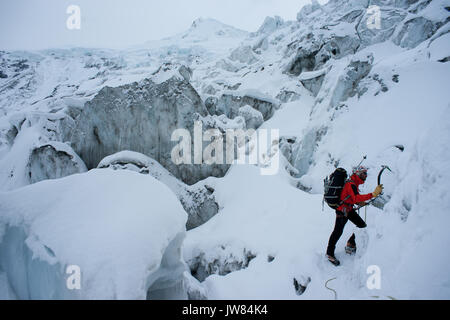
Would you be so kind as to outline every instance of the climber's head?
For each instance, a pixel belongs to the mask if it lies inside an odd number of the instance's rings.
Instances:
[[[367,174],[368,168],[367,168],[363,166],[357,166],[359,167],[354,167],[352,173],[357,175],[363,181],[365,181],[367,177]]]

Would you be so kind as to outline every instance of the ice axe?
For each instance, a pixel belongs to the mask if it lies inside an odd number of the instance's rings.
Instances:
[[[389,170],[391,172],[393,171],[387,165],[383,165],[382,164],[381,169],[378,174],[377,181],[378,185],[382,184],[381,183],[381,177],[385,169]],[[365,204],[358,207],[357,208],[358,211],[361,207],[366,206],[373,202],[376,198],[373,198]],[[382,194],[381,192],[380,195]]]
[[[388,167],[390,166],[384,165],[381,166],[382,168],[379,173],[377,178],[377,182],[379,186],[381,183],[381,179],[382,173],[383,173],[385,169],[387,169],[391,172],[393,171]]]

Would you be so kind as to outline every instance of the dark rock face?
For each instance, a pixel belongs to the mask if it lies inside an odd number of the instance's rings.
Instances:
[[[178,141],[171,141],[171,136],[175,129],[187,129],[193,138],[193,130],[195,115],[207,116],[207,111],[200,97],[193,87],[184,79],[173,77],[159,84],[148,79],[114,88],[105,87],[91,101],[87,102],[81,113],[76,120],[76,124],[67,140],[71,141],[74,149],[85,162],[88,168],[95,168],[104,157],[123,150],[128,150],[142,153],[156,160],[178,178],[186,183],[191,184],[210,176],[223,176],[229,166],[225,165],[187,164],[176,165],[171,158],[171,151]]]
[[[209,276],[213,274],[223,275],[246,268],[249,265],[250,261],[257,256],[249,250],[245,249],[241,252],[228,252],[230,248],[223,246],[221,248],[217,248],[215,257],[210,254],[206,255],[203,252],[198,256],[188,261],[187,262],[190,268],[192,276],[201,282],[205,280]]]
[[[323,38],[323,37],[308,39],[308,37],[304,38],[301,46],[297,49],[297,53],[287,67],[287,73],[297,76],[304,72],[306,72],[320,69],[325,64],[332,58],[337,59],[356,52],[360,46],[361,41],[356,34],[350,36],[334,36]]]
[[[350,54],[354,54],[360,45],[360,40],[355,36],[333,36],[330,38],[325,40],[324,44],[318,52],[315,57],[315,68],[316,70],[325,64],[329,59],[333,58],[338,59],[345,56]]]
[[[180,198],[181,203],[188,214],[188,220],[186,224],[186,229],[189,230],[197,227],[203,224],[217,214],[219,210],[219,206],[215,199],[213,194],[214,190],[207,186],[187,189],[186,187],[186,195]]]
[[[311,91],[314,96],[317,96],[318,92],[319,92],[323,82],[325,75],[320,75],[320,76],[313,78],[309,79],[301,80],[302,85],[307,89]]]
[[[44,180],[61,178],[72,174],[81,173],[87,171],[86,167],[80,158],[65,144],[56,142],[51,142],[53,143],[46,144],[34,149],[30,155],[28,167],[28,175],[31,183],[35,183]]]
[[[218,98],[216,97],[208,97],[205,101],[205,105],[207,109],[209,114],[212,115],[216,114],[216,106],[218,102]]]
[[[298,51],[296,55],[289,65],[287,71],[290,74],[298,76],[303,71],[313,71],[316,64],[316,55],[319,51],[321,47],[321,44],[317,42],[313,42],[307,49],[302,47],[298,49]]]

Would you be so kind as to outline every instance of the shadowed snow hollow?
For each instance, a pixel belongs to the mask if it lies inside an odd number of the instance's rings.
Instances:
[[[7,193],[0,193],[0,267],[6,274],[12,289],[19,299],[108,299],[187,298],[184,273],[187,269],[181,258],[180,247],[185,235],[186,214],[176,197],[166,186],[152,177],[125,170],[116,171],[95,169],[86,173],[73,175],[62,179],[44,181]],[[79,266],[81,273],[80,289],[69,290],[67,284],[70,274],[66,274],[67,267],[72,265]]]

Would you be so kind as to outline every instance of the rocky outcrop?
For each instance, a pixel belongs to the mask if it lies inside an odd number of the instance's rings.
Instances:
[[[205,100],[205,107],[206,107],[209,114],[212,115],[216,114],[216,106],[218,102],[218,98],[213,96],[209,97]]]
[[[286,72],[297,76],[304,72],[308,72],[322,68],[331,58],[339,59],[350,54],[354,54],[360,46],[360,40],[354,32],[349,35],[336,35],[334,34],[325,36],[321,34],[315,36],[311,33],[301,38],[300,44],[298,44],[297,52],[287,67]]]
[[[296,141],[292,144],[292,148],[290,153],[290,157],[289,161],[296,170],[294,177],[300,177],[307,173],[310,167],[313,163],[313,156],[322,138],[328,131],[327,127],[322,127],[320,128],[312,128],[300,139]]]
[[[115,170],[129,170],[152,176],[166,185],[173,191],[180,201],[188,215],[188,219],[186,223],[187,231],[201,225],[207,221],[217,213],[219,208],[214,196],[214,189],[210,186],[206,185],[202,182],[189,186],[180,181],[154,160],[140,153],[128,151],[123,151],[106,157],[99,163],[98,168],[109,168]]]
[[[300,99],[300,94],[294,91],[286,89],[283,89],[277,94],[276,99],[283,103],[295,101]]]
[[[315,62],[314,67],[316,70],[325,64],[330,58],[339,59],[345,56],[350,54],[354,54],[360,45],[360,41],[356,35],[352,35],[340,36],[333,35],[332,37],[325,39],[324,43],[320,49],[315,56]]]
[[[304,5],[297,15],[297,21],[301,22],[302,21],[303,21],[305,17],[309,15],[318,10],[320,10],[322,9],[320,4],[319,4],[317,0],[312,0],[310,4],[308,4]]]
[[[152,73],[151,77],[154,81],[159,83],[164,81],[175,75],[180,77],[184,79],[185,81],[189,82],[191,79],[193,73],[192,69],[180,63],[164,62],[158,69]]]
[[[209,276],[213,274],[224,275],[246,268],[249,265],[250,261],[257,256],[249,250],[243,249],[242,251],[229,247],[221,246],[218,248],[214,248],[213,253],[208,253],[207,255],[203,252],[199,253],[198,256],[190,258],[187,262],[191,271],[192,276],[194,277],[199,281],[204,281]]]
[[[311,42],[306,42],[304,46],[299,47],[296,54],[292,60],[288,65],[286,71],[290,74],[298,76],[304,71],[311,71],[315,69],[316,63],[316,55],[322,47],[322,43],[314,39],[311,39]]]
[[[380,22],[379,28],[370,28],[367,23],[368,19],[374,14],[366,10],[359,24],[358,23],[356,29],[361,42],[361,49],[370,45],[386,41],[393,35],[396,28],[406,16],[406,12],[403,10],[391,8],[380,7],[380,14],[382,18]]]
[[[282,18],[278,16],[273,16],[275,17],[266,17],[263,23],[257,31],[257,34],[268,34],[272,33],[276,30],[281,26],[282,26],[284,22]]]
[[[438,27],[438,26],[431,21],[425,18],[421,17],[416,17],[405,22],[402,28],[398,34],[394,39],[394,43],[402,47],[409,48],[413,48],[425,40],[429,38],[434,34]]]
[[[253,109],[258,110],[262,114],[265,121],[272,117],[275,111],[275,110],[279,108],[279,102],[258,92],[254,91],[245,91],[243,92],[232,92],[223,94],[220,98],[217,104],[216,109],[216,114],[223,114],[232,119],[239,115],[239,109],[244,106],[247,105],[251,106]]]
[[[316,70],[318,71],[309,72],[305,72],[301,74],[299,78],[301,83],[304,87],[312,92],[314,96],[318,96],[317,95],[321,87],[326,73],[326,69]]]
[[[373,60],[373,56],[374,55],[370,54],[365,57],[358,58],[354,58],[345,69],[340,77],[332,95],[330,104],[330,108],[338,106],[339,102],[344,101],[350,97],[354,96],[357,92],[357,87],[359,83],[362,79],[368,75],[372,67]]]
[[[61,178],[70,175],[88,171],[84,163],[74,151],[67,145],[63,143],[54,141],[42,145],[34,149],[31,153],[28,166],[28,175],[31,183],[35,183],[44,180]]]
[[[207,114],[206,108],[195,89],[184,79],[180,77],[173,77],[163,82],[156,83],[148,79],[114,88],[104,87],[91,101],[87,102],[80,115],[76,120],[76,124],[67,140],[71,141],[74,149],[85,162],[88,168],[95,168],[102,158],[123,150],[129,150],[142,153],[156,160],[175,176],[188,184],[193,184],[209,176],[223,176],[228,168],[228,165],[184,164],[176,165],[171,158],[171,151],[179,141],[171,141],[171,136],[175,129],[186,129],[193,135],[194,118],[196,114],[203,116]]]

